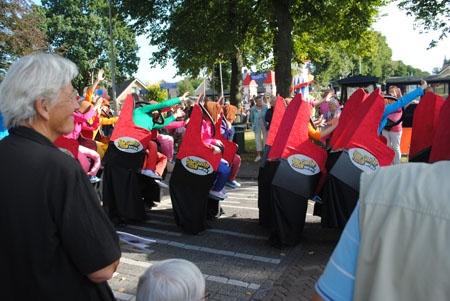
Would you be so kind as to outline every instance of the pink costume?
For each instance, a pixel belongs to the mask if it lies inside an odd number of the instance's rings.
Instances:
[[[87,123],[88,120],[94,117],[96,113],[92,106],[91,107],[88,112],[84,113],[76,112],[73,113],[74,119],[74,130],[70,133],[63,136],[69,139],[73,139],[76,140],[78,139],[83,128],[84,123]]]
[[[95,151],[79,144],[78,149],[78,154],[77,159],[81,165],[84,171],[90,176],[95,176],[100,168],[101,162],[100,155]],[[64,136],[65,138],[73,140],[78,144],[78,139],[80,136],[82,129],[87,125],[87,121],[95,116],[96,113],[92,106],[91,107],[88,112],[84,113],[76,112],[73,113],[74,119],[74,130],[70,133]],[[94,163],[91,169],[91,159]]]
[[[169,161],[173,161],[174,149],[174,139],[172,136],[158,133],[157,138],[156,138],[161,148],[161,152],[166,156]],[[166,126],[164,128],[170,131],[171,130],[177,129],[185,126],[185,121],[175,121],[173,122],[172,122]]]
[[[91,149],[85,147],[81,145],[79,145],[78,150],[78,160],[84,171],[90,176],[96,176],[97,173],[101,165],[101,161],[100,156],[97,152]],[[93,165],[91,162],[92,159]]]

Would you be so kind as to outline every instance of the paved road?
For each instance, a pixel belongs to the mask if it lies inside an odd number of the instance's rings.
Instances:
[[[334,231],[323,233],[318,224],[319,218],[312,216],[312,206],[308,211],[304,242],[297,247],[280,250],[269,246],[267,242],[268,232],[259,226],[257,222],[258,213],[257,204],[257,182],[248,180],[242,182],[242,188],[229,191],[229,197],[221,204],[226,213],[224,217],[210,223],[211,227],[201,236],[184,235],[176,226],[174,221],[169,196],[164,197],[159,205],[148,213],[148,221],[143,225],[126,227],[119,230],[150,239],[148,244],[140,245],[141,249],[122,243],[122,258],[119,267],[110,284],[119,300],[134,300],[138,278],[153,261],[171,258],[182,258],[194,262],[205,276],[207,288],[208,300],[305,300],[311,297],[313,284],[323,268],[337,237]]]

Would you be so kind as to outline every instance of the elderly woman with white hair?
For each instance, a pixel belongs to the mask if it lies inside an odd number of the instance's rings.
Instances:
[[[136,301],[199,301],[205,299],[205,280],[200,270],[196,265],[189,261],[181,259],[170,259],[161,261],[155,263],[147,269],[145,273],[140,277],[137,290]]]
[[[115,300],[111,290],[106,281],[111,278],[117,267],[121,253],[115,232],[99,203],[95,192],[77,161],[58,149],[53,143],[58,137],[71,132],[74,127],[73,113],[79,106],[76,99],[76,92],[70,82],[78,75],[76,64],[57,55],[37,53],[22,58],[12,64],[0,86],[0,112],[3,116],[5,125],[9,130],[9,136],[0,141],[0,190],[2,194],[0,205],[0,236],[8,243],[0,248],[0,263],[3,273],[9,275],[2,280],[3,287],[2,300],[75,300],[79,301],[94,300]]]

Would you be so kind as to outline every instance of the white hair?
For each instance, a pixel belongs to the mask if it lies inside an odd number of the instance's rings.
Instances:
[[[59,90],[71,82],[78,75],[78,69],[72,61],[55,54],[50,54],[40,52],[25,56],[14,62],[10,67],[4,79],[0,85],[0,112],[3,114],[5,126],[9,128],[27,123],[35,117],[36,113],[34,108],[34,104],[37,99],[43,98],[55,103]]]
[[[205,292],[205,281],[201,272],[196,265],[189,261],[181,259],[169,259],[162,261],[156,262],[140,277],[137,290],[136,301],[198,301],[203,299]]]

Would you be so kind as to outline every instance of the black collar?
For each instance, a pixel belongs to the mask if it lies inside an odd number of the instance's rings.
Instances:
[[[9,134],[18,136],[31,140],[40,144],[46,145],[48,146],[55,147],[55,146],[49,139],[38,132],[32,128],[23,126],[20,126],[9,129]]]

